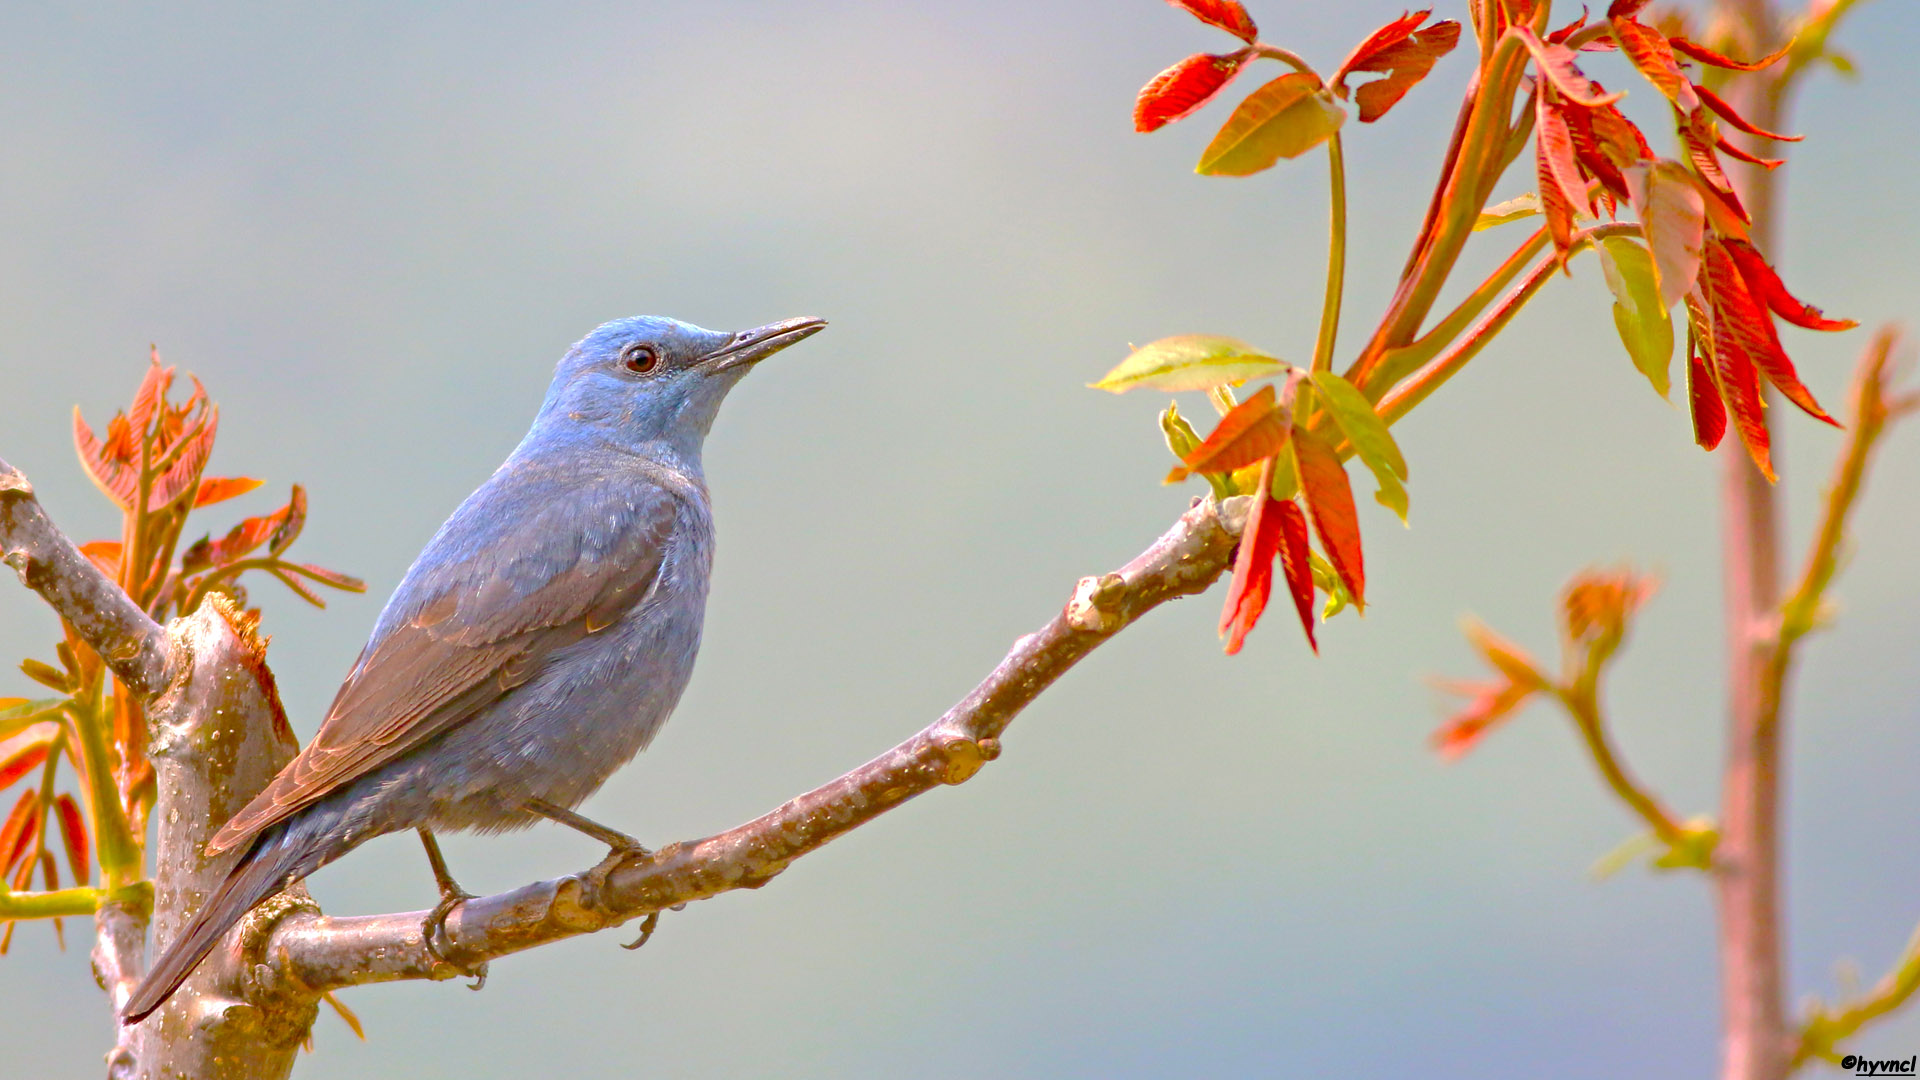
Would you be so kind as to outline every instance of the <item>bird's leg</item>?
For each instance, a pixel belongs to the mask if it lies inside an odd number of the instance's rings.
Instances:
[[[652,852],[633,837],[593,821],[569,810],[540,799],[534,798],[524,804],[525,809],[537,815],[567,826],[608,845],[615,856],[634,855],[647,858]]]
[[[476,966],[469,966],[455,962],[447,956],[444,947],[447,942],[445,921],[455,906],[475,897],[462,889],[452,878],[436,839],[427,828],[418,829],[441,898],[422,923],[424,947],[434,959],[453,967],[475,979],[469,988],[477,991],[483,987],[487,979],[488,965],[484,960]]]
[[[528,811],[574,829],[608,845],[611,849],[607,861],[598,869],[605,870],[613,861],[629,855],[645,858],[651,855],[651,851],[634,838],[544,800],[530,798],[524,806]],[[639,936],[633,941],[622,946],[629,950],[638,949],[651,938],[660,920],[660,913],[656,911],[648,914],[641,923]]]

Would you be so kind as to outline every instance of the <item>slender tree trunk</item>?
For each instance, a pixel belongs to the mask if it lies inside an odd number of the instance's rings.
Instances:
[[[1785,1014],[1784,931],[1780,893],[1781,861],[1780,812],[1784,731],[1777,634],[1781,556],[1777,491],[1737,446],[1723,450],[1722,506],[1726,644],[1728,660],[1728,729],[1715,879],[1723,1011],[1723,1080],[1778,1080],[1788,1074],[1792,1053]],[[1768,71],[1733,78],[1726,94],[1735,109],[1764,130],[1778,130],[1780,101],[1778,65]],[[1754,240],[1762,250],[1774,251],[1776,181],[1771,173],[1748,166],[1737,166],[1736,183],[1753,219]],[[1721,0],[1720,9],[1754,56],[1771,51],[1778,37],[1778,18],[1768,0]],[[1769,421],[1778,469],[1780,461],[1778,426]],[[1768,388],[1769,419],[1779,398]],[[1771,144],[1754,148],[1764,156]]]

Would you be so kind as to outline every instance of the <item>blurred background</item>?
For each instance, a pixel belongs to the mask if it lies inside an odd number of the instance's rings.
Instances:
[[[656,312],[727,330],[813,313],[833,328],[763,367],[729,401],[708,448],[721,540],[704,656],[675,722],[584,810],[656,844],[736,825],[927,724],[1065,600],[1076,577],[1117,567],[1163,530],[1200,486],[1164,488],[1157,396],[1084,390],[1134,343],[1194,330],[1237,335],[1304,363],[1323,287],[1326,171],[1316,158],[1244,181],[1195,177],[1191,166],[1228,105],[1150,137],[1131,133],[1132,95],[1157,70],[1230,40],[1161,3],[719,3],[566,5],[24,5],[0,8],[1,454],[28,473],[55,518],[77,539],[117,535],[118,519],[79,472],[69,440],[72,405],[99,427],[137,386],[152,341],[223,406],[213,473],[267,477],[268,488],[204,516],[202,530],[278,506],[295,480],[312,493],[298,556],[365,577],[371,590],[317,613],[269,582],[254,584],[288,710],[306,738],[413,553],[522,435],[561,352],[600,320]],[[1018,721],[1000,763],[805,858],[765,891],[734,893],[672,915],[638,955],[609,933],[497,962],[485,993],[425,982],[352,991],[368,1041],[323,1015],[299,1076],[517,1075],[575,1070],[669,1077],[1352,1075],[1621,1077],[1709,1075],[1718,1043],[1712,927],[1705,883],[1633,869],[1597,884],[1587,867],[1637,826],[1603,791],[1562,715],[1535,708],[1453,766],[1427,748],[1444,704],[1424,680],[1479,671],[1455,626],[1467,611],[1550,657],[1556,590],[1581,565],[1628,560],[1666,579],[1615,668],[1610,704],[1629,763],[1684,816],[1716,810],[1722,701],[1715,461],[1693,447],[1685,413],[1653,396],[1616,341],[1601,273],[1588,257],[1396,434],[1411,461],[1412,529],[1362,498],[1372,608],[1326,625],[1317,661],[1279,608],[1231,661],[1214,638],[1220,592],[1162,609],[1086,661]],[[1787,882],[1794,994],[1835,994],[1849,961],[1871,982],[1920,921],[1920,716],[1912,651],[1920,635],[1920,456],[1912,429],[1893,435],[1863,503],[1838,628],[1809,642],[1794,687]],[[1790,125],[1810,136],[1786,171],[1787,219],[1777,261],[1803,298],[1869,324],[1915,314],[1920,212],[1912,199],[1920,8],[1864,4],[1838,36],[1863,78],[1812,77]],[[1342,364],[1374,321],[1420,217],[1471,58],[1461,50],[1379,125],[1348,127],[1354,255]],[[92,1076],[111,1036],[78,925],[63,955],[45,926],[23,926],[0,966],[0,1030],[12,1075]],[[333,913],[425,908],[434,891],[415,839],[377,840],[311,882]],[[582,837],[549,827],[505,839],[448,839],[461,883],[483,893],[586,867],[602,853]],[[1328,69],[1401,4],[1253,1],[1264,34]],[[1797,557],[1839,434],[1788,413],[1782,458]],[[1786,332],[1811,388],[1836,411],[1865,336]],[[53,617],[11,582],[0,586],[0,656],[52,656]],[[1587,70],[1631,94],[1661,148],[1658,99],[1609,56]],[[1920,1051],[1920,1009],[1857,1044],[1886,1057]],[[1523,239],[1518,226],[1478,237],[1467,273]]]

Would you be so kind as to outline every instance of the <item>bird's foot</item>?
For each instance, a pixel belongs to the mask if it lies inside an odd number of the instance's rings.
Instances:
[[[463,963],[452,958],[453,947],[446,930],[446,920],[454,909],[464,902],[476,898],[456,886],[443,891],[440,900],[424,919],[422,926],[424,947],[436,964],[450,967],[461,975],[473,978],[468,988],[477,991],[484,987],[488,976],[488,962],[483,960],[476,964]]]
[[[621,946],[627,950],[636,950],[645,945],[654,933],[660,920],[660,912],[656,911],[647,915],[641,924],[639,935],[635,940]]]

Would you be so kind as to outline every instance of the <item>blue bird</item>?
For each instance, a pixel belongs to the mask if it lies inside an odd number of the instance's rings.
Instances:
[[[565,354],[530,431],[499,469],[442,524],[388,602],[313,741],[209,841],[207,852],[243,851],[235,867],[153,964],[122,1013],[134,1023],[161,1006],[234,924],[262,901],[377,835],[419,829],[442,893],[426,933],[464,896],[448,875],[430,830],[507,831],[554,819],[622,849],[638,844],[571,811],[644,747],[667,719],[689,681],[701,635],[715,537],[701,459],[703,442],[727,393],[756,362],[823,329],[824,320],[800,317],[729,335],[654,316],[606,322]]]

